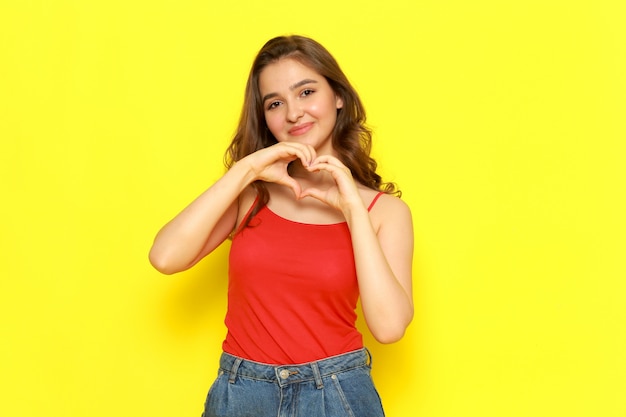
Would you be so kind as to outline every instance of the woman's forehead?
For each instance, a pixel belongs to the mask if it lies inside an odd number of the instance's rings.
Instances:
[[[263,95],[275,90],[289,90],[304,80],[308,79],[318,83],[321,82],[326,82],[325,78],[312,68],[295,59],[289,58],[283,58],[266,66],[261,72],[259,76],[259,89]]]

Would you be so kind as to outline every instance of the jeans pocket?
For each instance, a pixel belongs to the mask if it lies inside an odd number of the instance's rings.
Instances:
[[[331,379],[346,413],[350,417],[384,417],[384,413],[380,397],[374,385],[371,377],[369,368],[365,367],[360,367],[347,372],[338,373],[331,376]]]
[[[338,396],[339,397],[335,400],[341,403],[345,412],[348,417],[355,417],[349,402],[339,380],[338,376],[334,373],[331,377],[332,382]]]

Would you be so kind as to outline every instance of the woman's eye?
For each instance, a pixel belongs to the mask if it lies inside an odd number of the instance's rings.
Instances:
[[[271,110],[279,106],[281,102],[275,101],[270,103],[269,104],[267,108],[269,110]]]
[[[302,91],[301,95],[303,96],[307,96],[313,93],[315,91],[311,89],[306,89]]]

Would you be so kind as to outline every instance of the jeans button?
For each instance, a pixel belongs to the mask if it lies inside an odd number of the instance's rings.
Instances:
[[[279,376],[283,379],[287,379],[288,378],[290,374],[288,370],[282,370],[279,372]]]

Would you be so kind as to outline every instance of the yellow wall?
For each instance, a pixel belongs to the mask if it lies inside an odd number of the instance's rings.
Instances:
[[[237,120],[246,74],[254,54],[268,37],[293,32],[314,36],[331,50],[361,93],[376,131],[375,153],[387,179],[398,181],[414,214],[416,238],[415,281],[416,318],[403,342],[385,347],[367,339],[374,354],[375,378],[390,417],[471,417],[623,417],[626,413],[626,172],[626,10],[624,1],[439,1],[242,1],[238,2],[115,0],[4,1],[0,7],[0,168],[2,196],[0,234],[0,416],[197,416],[214,373],[224,331],[226,246],[191,271],[172,277],[158,275],[147,263],[147,252],[157,229],[222,173],[222,155]]]

